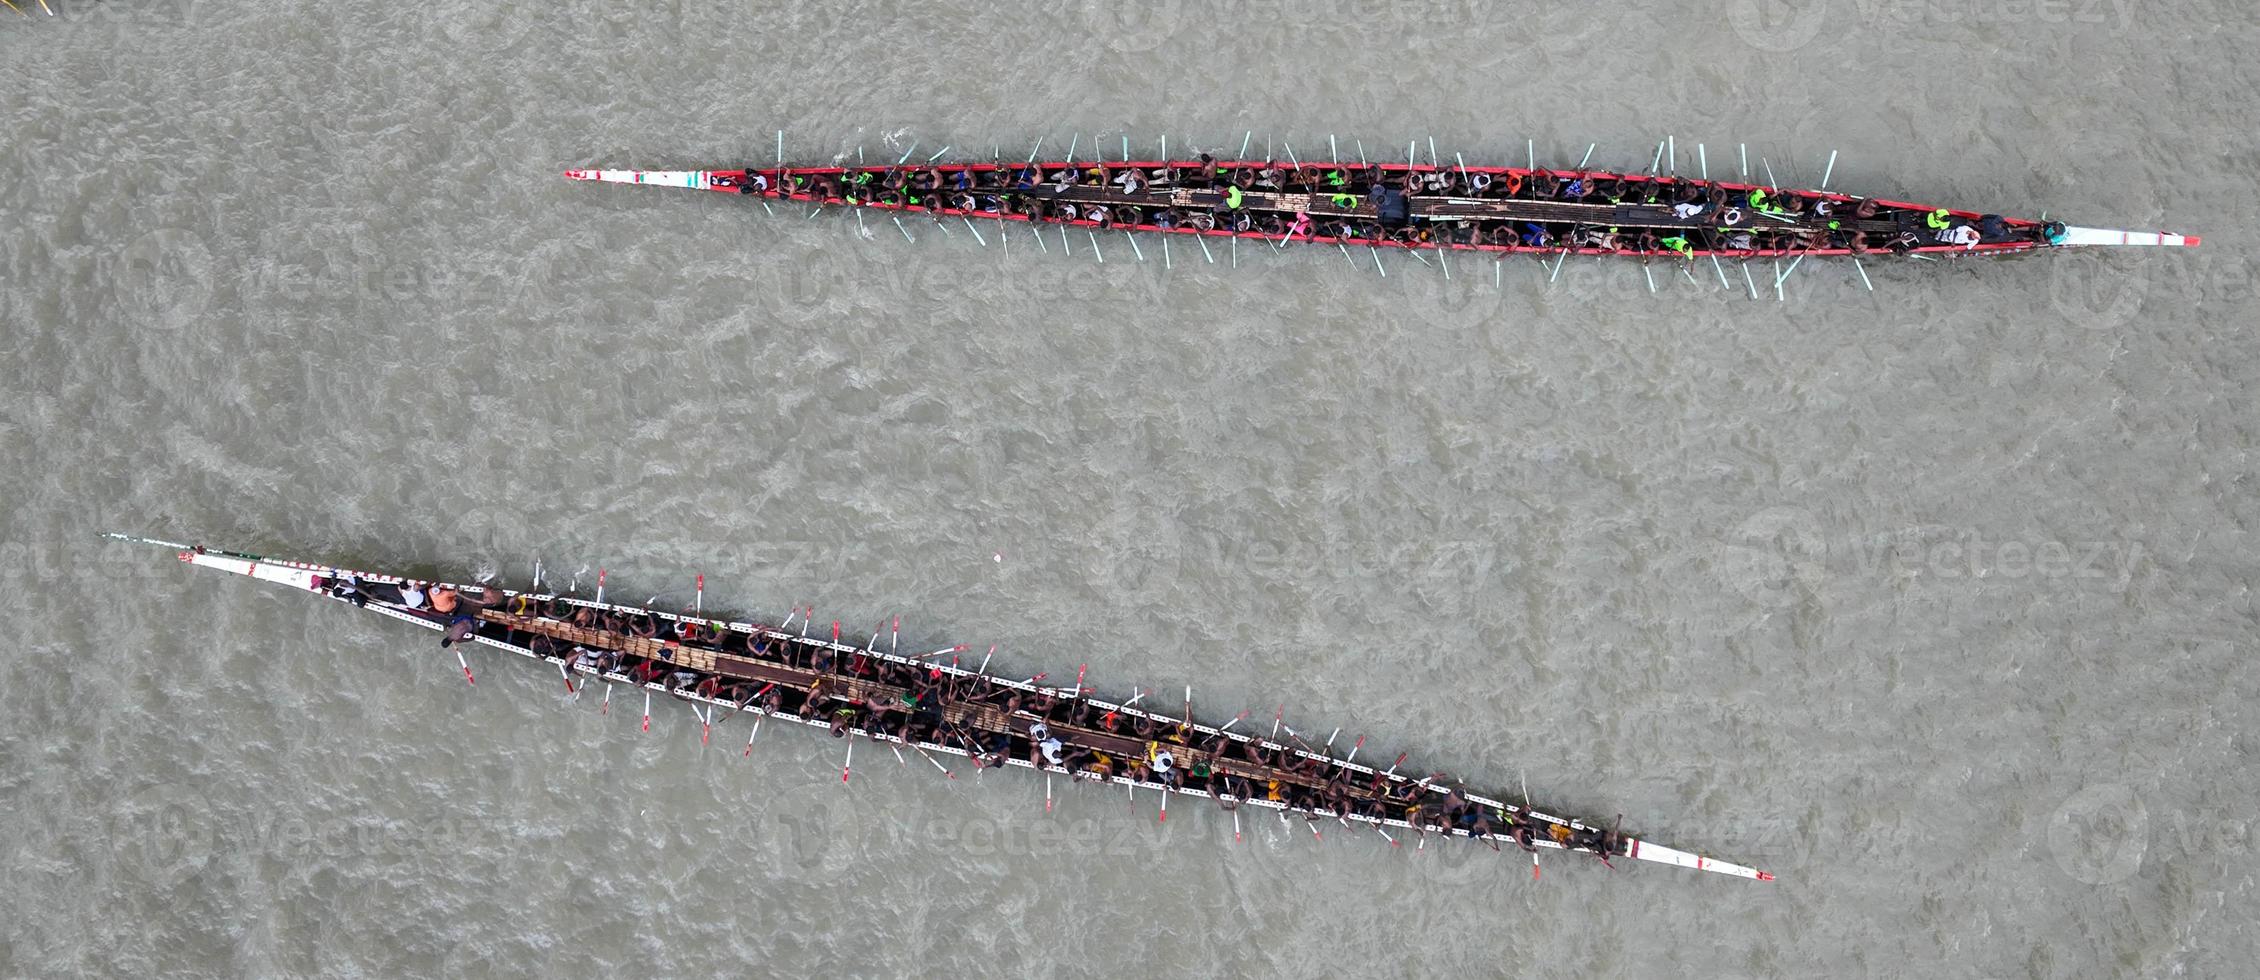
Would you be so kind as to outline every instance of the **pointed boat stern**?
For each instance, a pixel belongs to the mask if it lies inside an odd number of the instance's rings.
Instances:
[[[2051,244],[2058,246],[2139,246],[2198,247],[2201,242],[2200,236],[2187,236],[2163,232],[2144,232],[2065,226],[2063,238]]]
[[[1734,876],[1759,881],[1774,881],[1774,876],[1766,871],[1718,860],[1636,839],[1630,840],[1627,854],[1634,859],[1672,865]]]
[[[596,169],[574,169],[562,172],[565,178],[571,180],[687,188],[704,190],[714,188],[709,171],[663,171]]]
[[[191,550],[179,551],[181,561],[194,565],[233,573],[309,591],[318,591],[316,579],[335,573],[327,568],[302,563],[269,561],[222,553]]]

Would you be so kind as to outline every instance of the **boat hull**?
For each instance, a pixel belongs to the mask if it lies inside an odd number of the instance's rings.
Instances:
[[[840,693],[785,708],[732,698],[704,684],[673,683],[685,672],[752,685],[767,677],[770,689],[806,682],[812,694],[824,683],[792,666],[796,658],[867,662],[964,682],[993,695],[1049,699],[1056,706],[1042,718],[1074,742],[1120,748],[1124,738],[1078,727],[1074,719],[1100,712],[1165,730],[1160,740],[1146,743],[1216,767],[1204,786],[1187,778],[1170,786],[1142,771],[1094,773],[1038,760],[1023,718],[970,711],[966,725],[1019,743],[986,764],[1125,785],[1128,789],[1209,800],[1250,773],[1309,783],[1308,769],[1371,785],[1375,800],[1398,794],[1424,808],[1438,806],[1449,791],[1442,785],[1362,764],[1318,750],[1190,721],[1189,701],[1185,719],[1091,696],[1079,678],[1072,689],[1042,683],[1046,674],[1016,682],[928,657],[907,657],[839,642],[836,622],[829,640],[774,626],[622,605],[546,592],[424,582],[423,587],[487,593],[486,601],[446,615],[385,598],[409,578],[114,535],[119,539],[172,547],[184,563],[259,580],[337,602],[354,601],[337,590],[338,582],[354,582],[362,609],[438,633],[463,624],[476,628],[466,642],[549,664],[567,678],[597,681],[681,700],[712,720],[722,710],[819,728],[841,728],[833,709],[859,692],[855,679],[837,673]],[[1501,819],[1491,835],[1406,818],[1424,810],[1385,806],[1344,815],[1250,793],[1236,805],[1306,817],[1314,835],[1322,825],[1378,832],[1398,844],[1391,830],[1513,844],[1512,826],[1533,828],[1522,844],[1534,854],[1549,851],[1628,858],[1755,880],[1773,880],[1765,871],[1604,831],[1592,823],[1561,817],[1465,791],[1464,799]],[[907,724],[898,732],[881,725],[845,725],[850,736],[960,759],[988,756],[978,745],[915,737]],[[585,611],[600,621],[614,616],[655,624],[651,635],[634,637],[572,625]],[[578,651],[611,649],[623,655],[612,670],[560,650],[567,641]],[[663,665],[667,678],[653,677],[628,663]],[[1251,759],[1276,758],[1277,767],[1242,761],[1236,751]],[[767,660],[751,652],[762,647],[776,652]],[[1061,702],[1071,707],[1065,719],[1057,713]]]
[[[1827,256],[1996,254],[2078,246],[2198,246],[2197,236],[2073,227],[1970,211],[1817,191],[1783,191],[1738,181],[1696,181],[1651,175],[1391,164],[1325,168],[1314,182],[1259,185],[1234,195],[1232,180],[1188,176],[1208,166],[1199,161],[1142,161],[1102,164],[1055,162],[1023,164],[961,163],[907,167],[835,167],[710,170],[566,170],[572,180],[709,190],[781,201],[860,207],[966,221],[1057,225],[1061,227],[1209,238],[1252,238],[1364,247],[1544,256],[1582,255],[1735,260]],[[1410,194],[1403,224],[1388,222],[1370,193],[1352,193],[1356,180],[1370,177],[1386,185],[1457,184],[1462,193]],[[1611,199],[1538,197],[1535,190],[1506,193],[1503,188],[1535,188],[1543,181],[1608,188]],[[1269,166],[1256,160],[1215,163],[1216,174],[1246,174]],[[1794,214],[1751,201],[1794,201]],[[1676,197],[1696,196],[1688,215],[1673,207]],[[1036,177],[1073,174],[1072,185]],[[1344,184],[1324,186],[1339,173]]]

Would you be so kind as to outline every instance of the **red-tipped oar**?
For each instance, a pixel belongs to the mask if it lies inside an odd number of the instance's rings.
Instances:
[[[609,702],[612,696],[613,686],[607,683],[605,690],[605,694],[600,706],[600,715],[608,716]]]
[[[930,659],[947,654],[959,653],[966,650],[967,646],[963,644],[959,644],[951,647],[941,649],[922,656],[916,659],[923,660]]]
[[[644,708],[641,726],[641,731],[648,732],[650,725],[650,693],[648,687],[645,691],[645,699]]]
[[[702,712],[698,712],[702,722],[702,729],[701,740],[702,748],[709,744],[713,716],[712,709],[708,708]]]
[[[572,682],[570,673],[561,662],[559,665],[561,676],[564,680],[565,687],[569,694],[578,693],[577,690]]]
[[[1271,738],[1275,740],[1277,736],[1283,717],[1284,704],[1281,704],[1275,713],[1274,727],[1271,734]]]
[[[596,602],[602,603],[607,574],[605,569],[600,568],[597,588],[596,593]]]
[[[750,757],[751,749],[758,734],[761,719],[757,717],[755,720],[743,753],[741,757]]]
[[[899,635],[900,615],[893,616],[892,631],[890,639],[890,655],[899,654]]]
[[[694,599],[694,614],[703,617],[703,599],[704,577],[702,572],[696,575]]]
[[[1232,812],[1234,824],[1234,840],[1236,844],[1241,843],[1243,838],[1240,817],[1236,807]]]
[[[1045,812],[1048,814],[1052,812],[1054,803],[1053,796],[1053,781],[1052,774],[1047,771],[1045,775]]]
[[[1218,729],[1218,733],[1228,732],[1231,728],[1249,715],[1249,711],[1244,709],[1233,719]]]
[[[1088,664],[1084,662],[1079,668],[1076,686],[1076,696],[1079,697],[1084,693],[1084,681],[1087,675]]]
[[[1170,794],[1165,788],[1162,792],[1161,804],[1158,823],[1166,823],[1167,815],[1167,805]]]
[[[1375,824],[1375,829],[1386,839],[1390,842],[1393,848],[1401,847],[1401,844],[1383,828],[1379,824]]]
[[[1396,770],[1409,755],[1409,751],[1401,754],[1384,775],[1389,776],[1393,776]]]
[[[854,744],[852,735],[849,740],[847,755],[843,765],[842,783],[845,784],[849,781],[852,767],[852,751]]]
[[[997,644],[992,644],[984,658],[977,672],[977,676],[985,676],[987,667],[994,653],[997,648]]]
[[[948,778],[954,780],[954,773],[915,743],[910,743],[915,751],[930,762]]]
[[[1366,737],[1361,734],[1358,738],[1351,751],[1344,760],[1346,763],[1353,761],[1359,749],[1361,749]]]

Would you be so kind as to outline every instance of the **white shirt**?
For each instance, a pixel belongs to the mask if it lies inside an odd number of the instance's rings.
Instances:
[[[402,603],[409,608],[414,609],[422,608],[425,604],[425,593],[411,584],[403,583],[401,587]]]

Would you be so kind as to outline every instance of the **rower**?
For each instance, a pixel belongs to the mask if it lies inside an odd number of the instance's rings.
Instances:
[[[1410,202],[1404,193],[1384,182],[1376,182],[1369,187],[1369,195],[1373,201],[1380,224],[1387,229],[1402,228],[1410,222]]]
[[[333,596],[350,601],[357,607],[365,608],[369,597],[360,587],[358,576],[351,572],[344,572],[330,583],[328,591]]]
[[[1245,781],[1231,776],[1226,776],[1220,782],[1213,795],[1220,807],[1226,811],[1236,810],[1247,797],[1248,787]]]
[[[410,609],[415,610],[424,608],[426,604],[426,594],[418,587],[419,583],[413,580],[403,580],[398,587],[401,597],[400,601],[402,605]]]
[[[469,616],[456,616],[450,622],[439,644],[444,648],[459,642],[466,642],[475,634],[477,620]]]
[[[1160,748],[1159,742],[1147,742],[1147,762],[1156,780],[1173,787],[1179,785],[1179,775],[1174,768],[1174,757],[1172,753]]]

